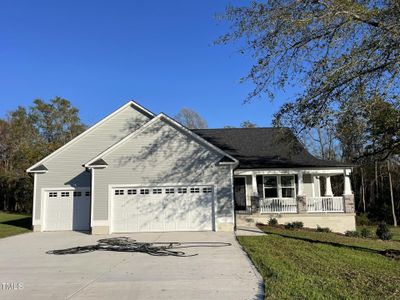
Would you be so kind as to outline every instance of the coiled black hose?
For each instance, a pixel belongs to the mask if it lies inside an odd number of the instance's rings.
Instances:
[[[128,252],[136,252],[145,253],[154,256],[165,256],[188,257],[195,256],[199,254],[187,254],[181,250],[175,250],[178,249],[190,248],[209,247],[222,247],[231,246],[231,243],[221,242],[139,242],[133,239],[126,237],[116,237],[114,238],[100,239],[97,245],[80,246],[64,249],[46,251],[47,254],[61,255],[86,253],[96,251],[105,251]]]

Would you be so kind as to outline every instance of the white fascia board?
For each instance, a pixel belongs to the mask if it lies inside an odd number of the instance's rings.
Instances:
[[[32,172],[33,173],[32,169],[33,169],[39,165],[42,164],[49,159],[55,156],[65,149],[79,140],[95,129],[99,126],[107,121],[124,109],[129,106],[133,106],[138,109],[143,111],[154,117],[154,113],[151,112],[132,100],[131,100],[125,104],[115,111],[101,120],[73,139],[56,150],[26,170],[26,172],[30,173]]]
[[[184,126],[168,116],[163,113],[158,114],[160,115],[168,121],[175,125],[181,129],[186,133],[192,137],[205,144],[215,151],[230,158],[231,159],[236,163],[239,163],[237,159],[233,157],[219,148],[207,141],[205,139],[198,135],[193,132]]]
[[[88,168],[95,169],[103,169],[108,167],[108,165],[96,165],[92,166],[88,167]]]
[[[239,163],[237,162],[219,162],[218,165],[236,165]]]

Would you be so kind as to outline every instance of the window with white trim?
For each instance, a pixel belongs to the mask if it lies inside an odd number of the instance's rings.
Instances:
[[[132,195],[137,194],[137,190],[135,189],[128,189],[127,192],[128,195]]]
[[[71,193],[67,192],[61,192],[61,197],[69,197],[69,194]]]
[[[154,193],[152,194],[162,194],[162,189],[160,188],[156,188],[155,189],[154,188],[152,192]]]
[[[190,193],[200,193],[200,188],[197,188],[194,187],[190,188]]]
[[[57,192],[49,192],[49,197],[57,197]]]
[[[115,195],[124,195],[124,190],[120,189],[122,190],[115,190]]]
[[[291,198],[295,197],[296,190],[295,179],[295,175],[263,175],[263,188],[264,198]]]
[[[174,194],[175,190],[174,188],[166,188],[165,191],[166,194]]]
[[[179,188],[177,189],[178,193],[182,194],[187,193],[187,188]]]
[[[140,194],[145,195],[149,194],[149,189],[140,189]]]
[[[263,182],[264,194],[264,198],[271,198],[278,197],[278,177],[276,176],[263,176]]]
[[[283,198],[291,198],[295,197],[295,177],[291,175],[287,175],[283,176],[280,176],[281,194]]]

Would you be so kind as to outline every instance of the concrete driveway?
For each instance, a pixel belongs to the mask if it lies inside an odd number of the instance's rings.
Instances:
[[[94,236],[76,232],[49,232],[47,233],[31,233],[0,239],[0,299],[198,299],[262,299],[263,295],[262,279],[238,244],[233,233],[200,232],[123,234],[107,236]],[[49,250],[94,244],[99,238],[127,236],[140,241],[205,241],[230,242],[232,246],[216,248],[191,248],[183,250],[188,254],[199,253],[193,257],[156,257],[141,253],[127,253],[98,251],[82,254],[60,255],[61,256],[45,254]]]

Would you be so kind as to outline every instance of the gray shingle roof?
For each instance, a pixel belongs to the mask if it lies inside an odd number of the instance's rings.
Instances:
[[[279,168],[302,167],[332,167],[349,166],[351,165],[333,161],[322,160],[315,157],[308,152],[288,128],[226,128],[222,129],[197,129],[191,130],[206,140],[232,156],[239,160],[239,164],[238,168],[244,169],[255,168]]]

